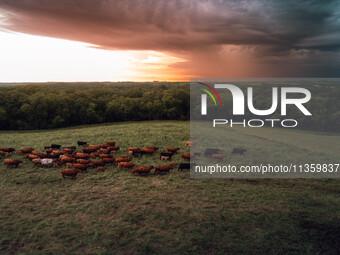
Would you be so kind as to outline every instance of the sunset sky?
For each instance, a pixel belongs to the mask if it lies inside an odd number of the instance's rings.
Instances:
[[[0,82],[77,81],[117,81],[188,80],[195,77],[340,77],[340,1],[290,0],[285,1],[275,0],[225,0],[150,0],[146,1],[134,0],[0,0]]]

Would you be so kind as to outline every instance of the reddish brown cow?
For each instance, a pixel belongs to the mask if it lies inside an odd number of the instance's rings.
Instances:
[[[89,166],[87,165],[89,164],[73,164],[73,166],[74,168],[82,171],[86,171]]]
[[[173,167],[172,165],[163,165],[159,166],[155,166],[155,170],[154,174],[161,173],[169,173],[170,169],[174,168]]]
[[[53,150],[51,154],[51,155],[55,156],[59,156],[64,154],[64,151],[57,150]],[[34,154],[36,153],[31,152]]]
[[[40,156],[31,154],[26,154],[26,158],[30,160],[32,160],[36,158],[40,158],[38,157]]]
[[[138,148],[130,147],[128,149],[128,153],[130,153],[130,154],[134,151],[139,151],[142,149]]]
[[[152,155],[155,151],[156,150],[146,148],[142,148],[141,151],[144,153],[142,154],[147,154]]]
[[[175,169],[173,168],[179,164],[177,163],[169,163],[168,165],[172,167],[172,169]]]
[[[70,157],[68,157],[64,156],[60,158],[61,162],[66,163],[70,163],[74,162],[74,158]]]
[[[167,147],[167,152],[169,152],[176,153],[180,148]]]
[[[53,151],[53,149],[45,149],[45,152],[48,153],[52,153]]]
[[[113,158],[104,158],[101,160],[103,160],[105,164],[114,164],[115,163],[115,159]]]
[[[188,141],[185,143],[186,146],[191,147],[197,144],[195,143],[197,142],[192,142]]]
[[[20,160],[6,159],[4,161],[4,165],[8,166],[6,167],[8,168],[14,166],[14,167],[18,167],[19,164],[24,163]]]
[[[113,141],[109,141],[105,143],[109,146],[115,147],[113,146],[115,146],[115,142]]]
[[[21,148],[19,149],[22,154],[25,154],[30,153],[35,149],[33,148]]]
[[[115,163],[127,162],[131,161],[131,158],[116,158],[115,161]]]
[[[108,149],[104,148],[102,148],[99,150],[100,154],[109,154],[110,153]]]
[[[135,166],[136,164],[137,163],[129,162],[122,162],[118,163],[118,168],[131,168]]]
[[[120,150],[120,147],[118,146],[108,146],[107,149],[111,152],[112,151],[116,151]]]
[[[32,161],[33,165],[38,166],[41,164],[41,159],[39,158],[36,158],[32,159]]]
[[[96,152],[92,152],[94,153],[90,153],[90,157],[93,158],[95,158],[99,157],[100,153]]]
[[[145,148],[151,149],[155,151],[159,149],[158,147],[154,146],[149,146]]]
[[[131,174],[134,175],[136,174],[141,175],[145,175],[149,174],[151,170],[153,167],[154,166],[151,166],[147,167],[139,167],[131,170]]]
[[[97,151],[97,148],[93,147],[86,147],[88,148],[83,148],[83,153],[91,153]]]
[[[87,164],[91,163],[91,160],[83,159],[77,159],[76,162],[82,164]]]
[[[89,158],[89,154],[87,153],[76,153],[76,157],[78,158],[87,159]]]
[[[193,158],[193,155],[191,155],[188,153],[183,153],[182,156],[183,159],[188,159]]]
[[[81,171],[77,169],[64,169],[59,172],[62,174],[62,178],[65,179],[65,176],[71,176],[72,178],[76,178],[77,174]]]
[[[100,154],[99,157],[103,159],[104,158],[112,158],[113,156],[109,154]]]
[[[74,151],[74,149],[70,148],[64,148],[64,152],[67,153],[72,154]]]
[[[100,166],[104,166],[105,164],[106,163],[102,160],[98,160],[100,161],[94,161],[92,162],[95,167]]]

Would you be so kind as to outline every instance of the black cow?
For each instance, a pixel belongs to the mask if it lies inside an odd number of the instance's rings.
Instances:
[[[171,158],[174,154],[175,153],[167,153],[164,152],[160,153],[160,160],[162,156],[169,157],[170,160]]]
[[[242,148],[233,148],[232,153],[234,154],[238,154],[242,155],[243,153],[247,151],[246,149]]]
[[[54,149],[60,149],[61,147],[61,145],[57,144],[51,144],[51,148]]]
[[[77,142],[78,146],[83,146],[88,144],[88,143],[83,141],[79,141]]]
[[[178,166],[178,171],[181,170],[186,169],[190,169],[195,166],[197,165],[194,163],[180,163],[179,168]]]

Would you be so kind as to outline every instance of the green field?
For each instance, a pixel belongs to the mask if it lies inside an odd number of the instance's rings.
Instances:
[[[171,254],[338,254],[340,235],[340,182],[336,179],[190,179],[187,171],[181,172],[174,170],[168,175],[132,176],[128,170],[119,170],[112,166],[104,174],[92,170],[79,174],[76,179],[62,179],[58,168],[36,168],[27,160],[18,168],[6,169],[1,161],[0,172],[0,254],[18,253],[23,254]],[[184,143],[190,138],[189,122],[169,121],[149,122],[136,122],[53,130],[17,132],[0,132],[0,147],[33,147],[40,152],[45,144],[58,143],[65,146],[73,145],[79,140],[85,140],[92,144],[101,144],[111,139],[123,149],[118,155],[125,154],[129,146],[159,146],[162,151],[167,146],[180,147],[180,152],[189,152]],[[270,154],[269,160],[284,154],[306,157],[308,153],[329,159],[335,158],[339,149],[339,135],[330,135],[302,131],[268,130],[265,135],[255,130],[235,129],[230,141],[234,146],[248,144],[247,154],[242,157],[229,156],[232,163],[256,161],[260,152]],[[163,165],[156,155],[134,160],[140,165]],[[173,162],[182,162],[179,154],[173,157]],[[15,155],[11,158],[23,159],[21,155]]]

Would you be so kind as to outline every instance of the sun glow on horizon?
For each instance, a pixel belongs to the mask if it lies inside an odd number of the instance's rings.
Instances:
[[[94,81],[141,81],[164,80],[171,81],[187,79],[173,71],[171,66],[185,60],[155,51],[117,51],[101,49],[94,45],[81,42],[17,33],[5,31],[0,31],[0,82],[71,82]]]

